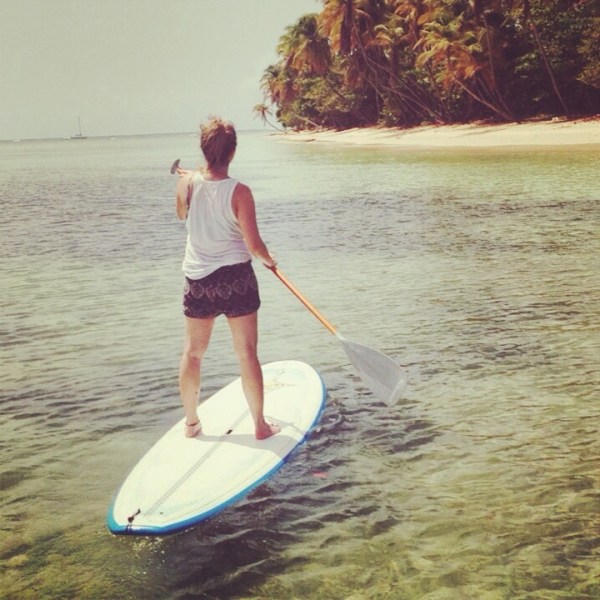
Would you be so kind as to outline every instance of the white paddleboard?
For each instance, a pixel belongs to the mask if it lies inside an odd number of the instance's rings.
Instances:
[[[255,440],[253,422],[238,378],[201,404],[198,410],[204,432],[195,438],[185,438],[183,419],[171,428],[142,458],[128,476],[110,506],[107,518],[108,527],[114,534],[161,535],[182,530],[212,516],[231,505],[267,479],[282,466],[292,451],[305,440],[308,433],[317,422],[324,407],[326,390],[319,374],[307,364],[296,361],[280,361],[262,365],[265,387],[265,419],[281,426],[281,432],[265,440]]]

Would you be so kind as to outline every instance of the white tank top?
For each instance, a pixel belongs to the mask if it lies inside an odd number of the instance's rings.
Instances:
[[[232,208],[232,196],[238,180],[230,178],[216,181],[206,180],[199,174],[194,174],[191,181],[192,189],[188,214],[186,222],[188,233],[182,269],[186,277],[195,280],[203,278],[223,266],[246,262],[252,258],[243,238],[240,228]]]

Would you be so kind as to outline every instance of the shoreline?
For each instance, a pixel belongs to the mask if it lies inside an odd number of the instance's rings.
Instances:
[[[543,121],[529,121],[518,123],[484,124],[475,123],[451,125],[429,125],[406,129],[375,126],[342,130],[303,131],[271,134],[283,141],[300,142],[308,143],[313,142],[365,146],[384,146],[414,148],[474,148],[524,146],[600,145],[600,115],[597,116],[571,120],[559,118]]]

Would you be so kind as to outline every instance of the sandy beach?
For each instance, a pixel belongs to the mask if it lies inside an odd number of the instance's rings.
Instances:
[[[412,147],[466,147],[532,146],[600,145],[600,116],[592,118],[569,120],[556,118],[548,121],[535,121],[515,123],[486,125],[482,124],[434,125],[407,129],[376,127],[357,128],[339,131],[331,130],[296,132],[277,134],[282,141],[338,143],[352,145],[366,145]]]

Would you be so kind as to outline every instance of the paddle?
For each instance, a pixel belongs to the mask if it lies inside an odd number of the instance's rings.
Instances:
[[[272,271],[282,282],[327,329],[338,338],[342,345],[346,354],[361,378],[374,394],[390,406],[394,405],[402,396],[407,384],[407,377],[405,371],[392,359],[378,350],[356,342],[351,341],[343,337],[335,328],[303,295],[283,274],[277,267],[271,267]]]

